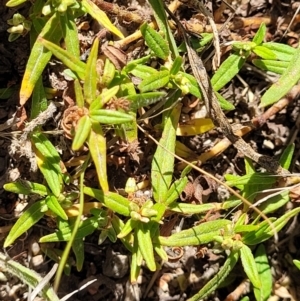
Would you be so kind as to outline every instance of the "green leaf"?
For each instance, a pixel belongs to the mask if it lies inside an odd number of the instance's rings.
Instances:
[[[101,83],[104,87],[108,87],[110,83],[111,83],[114,78],[116,71],[116,69],[113,63],[107,58],[105,61],[102,78],[101,79]]]
[[[262,285],[260,289],[254,287],[254,293],[256,300],[263,301],[267,301],[270,296],[272,292],[272,275],[265,248],[263,244],[260,244],[257,249],[255,253],[255,260],[259,276],[260,281]]]
[[[295,144],[289,144],[284,150],[280,157],[279,162],[281,166],[285,169],[289,169],[293,156],[295,147]]]
[[[69,241],[71,237],[73,229],[74,228],[69,225],[65,225],[65,226],[60,228],[57,232],[41,237],[39,241],[40,243],[51,242],[65,241]],[[87,236],[93,233],[97,228],[99,223],[98,222],[98,218],[96,217],[91,217],[87,219],[81,222],[81,223],[76,234],[76,240],[78,239],[82,239]]]
[[[204,213],[212,210],[212,211],[216,210],[217,211],[223,208],[221,203],[212,203],[196,205],[197,204],[181,203],[177,203],[175,202],[169,205],[169,209],[175,212],[177,212],[183,214],[187,214],[187,215]],[[232,207],[234,207],[235,203]]]
[[[96,97],[97,83],[97,76],[96,67],[98,55],[99,41],[100,40],[96,37],[94,40],[87,62],[86,68],[86,72],[84,82],[83,88],[84,92],[84,97],[87,103],[90,104],[93,102]]]
[[[277,58],[274,52],[271,50],[263,46],[255,46],[252,51],[257,55],[262,58],[268,60],[276,60]]]
[[[167,18],[163,3],[165,3],[161,0],[149,0],[149,2],[152,8],[154,16],[159,28],[164,34],[170,45],[172,52],[174,56],[175,57],[179,55],[176,43],[170,27],[169,25],[168,18]]]
[[[160,236],[159,239],[159,244],[167,246],[174,246],[181,247],[179,246],[198,245],[205,244],[214,241],[215,236],[223,235],[226,236],[227,232],[231,232],[230,228],[232,224],[232,221],[219,219],[215,221],[209,221],[196,226],[186,230],[183,230],[168,237],[164,237]]]
[[[156,271],[156,265],[154,257],[153,244],[152,245],[151,233],[150,228],[151,230],[151,224],[145,224],[141,222],[140,222],[136,229],[136,235],[138,243],[138,246],[145,261],[150,271]]]
[[[156,69],[146,65],[136,65],[131,71],[130,69],[130,73],[135,76],[144,80],[150,78],[148,77],[154,76],[158,74],[158,72]]]
[[[84,99],[82,91],[82,88],[78,79],[75,79],[74,82],[74,89],[76,101],[76,103],[79,108],[83,108],[84,106]]]
[[[47,51],[39,39],[37,39],[30,53],[29,59],[28,59],[24,75],[22,81],[20,92],[20,106],[24,105],[31,95],[33,90],[36,83],[39,79],[45,67],[49,61],[52,55],[51,51]],[[54,43],[58,43],[62,36],[60,28],[60,22],[58,13],[55,13],[47,22],[38,37],[46,39]]]
[[[43,156],[47,158],[47,160],[51,161],[52,166],[53,164],[54,169],[58,171],[58,172],[62,172],[59,164],[60,162],[60,157],[56,149],[50,141],[45,135],[40,132],[36,132],[32,134],[31,138],[36,148],[40,151]]]
[[[66,50],[63,49],[57,45],[43,38],[39,37],[38,41],[49,50],[60,60],[69,68],[78,75],[79,78],[83,80],[85,79],[86,66],[87,65],[83,62],[77,57],[72,54]]]
[[[92,127],[92,123],[90,119],[87,115],[83,115],[85,116],[81,117],[77,124],[74,138],[72,144],[72,149],[75,151],[79,150],[87,139],[90,133]]]
[[[123,124],[123,123],[132,121],[135,119],[130,114],[121,112],[120,111],[104,109],[100,109],[96,110],[91,110],[90,115],[91,119],[103,124],[110,124],[108,125],[117,124]]]
[[[11,259],[7,256],[0,252],[0,261],[1,269],[3,269],[9,273],[20,279],[23,284],[27,285],[34,290],[38,285],[44,281],[44,278],[43,278],[31,268],[30,269],[15,261]],[[43,298],[43,300],[52,301],[60,301],[57,295],[53,289],[50,285],[51,284],[47,284],[41,288],[40,294]]]
[[[170,70],[170,74],[173,75],[175,75],[181,70],[183,61],[182,57],[178,56],[177,56],[174,61]]]
[[[19,219],[16,222],[11,229],[8,235],[5,240],[3,247],[5,248],[14,243],[14,241],[28,230],[35,224],[44,216],[44,212],[47,207],[44,200],[41,200],[36,202],[23,212]]]
[[[18,194],[30,195],[31,194],[37,194],[42,196],[46,196],[49,192],[48,193],[47,187],[41,184],[28,181],[24,180],[18,180],[17,182],[4,184],[3,187],[5,190]]]
[[[217,71],[212,78],[211,81],[214,91],[218,91],[226,85],[239,71],[242,67],[246,60],[246,57],[241,57],[240,55],[233,53],[223,62]]]
[[[28,0],[9,0],[6,4],[7,7],[13,7],[18,6],[27,1]]]
[[[292,47],[285,44],[278,43],[274,42],[266,42],[268,43],[263,43],[262,46],[269,49],[270,50],[276,55],[277,59],[281,61],[290,62],[292,58],[296,51],[296,49]]]
[[[250,248],[244,244],[243,244],[242,248],[239,250],[242,264],[245,272],[247,275],[250,281],[253,285],[255,288],[260,289],[262,285],[259,275],[256,263],[254,257]]]
[[[300,270],[300,261],[298,260],[293,260],[293,262],[298,269]]]
[[[187,300],[190,301],[195,301],[202,300],[208,296],[212,293],[216,291],[216,290],[222,283],[233,269],[237,262],[239,258],[239,252],[231,252],[230,254],[216,275],[206,284],[202,288],[198,293],[189,299]]]
[[[101,109],[107,102],[117,94],[120,88],[120,86],[115,86],[111,88],[103,91],[91,104],[89,108],[90,112]]]
[[[295,208],[281,216],[273,223],[273,226],[276,230],[278,232],[287,224],[290,219],[291,218],[296,215],[300,212],[300,207],[296,207],[298,208]],[[272,227],[269,224],[267,230],[266,228],[266,233],[269,235],[274,235],[274,231]]]
[[[283,74],[287,68],[289,63],[284,61],[267,60],[257,59],[253,59],[252,62],[255,66],[261,69],[279,74]]]
[[[96,123],[92,123],[92,129],[88,137],[88,143],[91,156],[95,165],[99,182],[101,187],[104,192],[107,192],[109,189],[107,178],[106,152],[106,140],[104,136],[103,135],[102,129],[100,125]]]
[[[299,47],[293,56],[287,68],[278,81],[272,85],[262,97],[260,106],[263,107],[270,105],[276,102],[286,94],[287,94],[292,87],[297,83],[300,78],[300,49]]]
[[[222,110],[229,111],[234,110],[235,108],[235,106],[224,98],[222,95],[217,92],[215,92],[216,95],[218,99],[220,105],[222,109]]]
[[[166,96],[166,92],[149,92],[145,93],[141,93],[127,96],[127,100],[131,101],[131,105],[130,106],[131,110],[136,110],[140,108],[148,106],[155,103],[159,101],[164,97]]]
[[[76,265],[77,271],[81,271],[83,267],[84,261],[84,244],[82,239],[78,239],[76,240],[75,240],[72,246],[72,249],[75,255],[76,259]]]
[[[256,45],[260,45],[263,41],[265,37],[267,30],[265,23],[261,23],[261,24],[258,30],[253,38],[253,39],[252,43],[253,41]]]
[[[64,220],[68,220],[68,217],[63,209],[55,196],[51,195],[50,195],[46,197],[45,200],[47,207],[55,214],[60,217]]]
[[[53,167],[52,160],[44,156],[43,156],[41,152],[37,150],[35,150],[37,164],[47,183],[53,194],[58,197],[60,194],[62,187],[62,174],[57,172],[57,170]]]
[[[60,15],[63,34],[66,47],[66,50],[73,55],[79,59],[80,57],[80,47],[79,42],[78,33],[75,21],[75,17],[73,15],[73,11],[69,8],[65,13]]]
[[[165,149],[166,149],[174,154],[175,149],[176,133],[176,128],[179,120],[181,109],[182,104],[177,104],[173,109],[167,112],[167,115],[162,136],[160,140],[160,146],[158,146],[153,158],[152,162],[151,173],[151,181],[152,183],[154,200],[159,203],[163,203],[166,199],[170,186],[172,179],[174,167],[174,156],[166,153]]]
[[[108,208],[117,213],[126,216],[130,216],[129,205],[130,204],[129,200],[116,193],[110,192],[108,191],[105,193],[101,190],[88,187],[84,187],[84,193],[96,199],[103,204]]]
[[[90,15],[96,20],[105,28],[110,31],[114,34],[118,36],[120,38],[124,38],[123,34],[112,24],[110,20],[105,13],[101,10],[100,10],[98,6],[91,1],[89,0],[82,0],[81,2],[83,6]]]
[[[163,71],[159,71],[155,74],[150,77],[147,78],[141,82],[138,86],[139,89],[142,93],[145,92],[156,90],[165,86],[169,83],[170,79],[170,74],[169,70],[165,70]]]

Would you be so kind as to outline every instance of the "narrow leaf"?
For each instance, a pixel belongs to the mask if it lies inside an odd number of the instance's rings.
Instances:
[[[254,287],[254,293],[256,300],[263,301],[267,301],[270,296],[272,292],[272,275],[270,266],[268,262],[268,258],[267,257],[265,248],[263,244],[260,244],[257,249],[255,253],[255,260],[257,268],[259,275],[260,281],[262,285],[260,289]]]
[[[49,50],[60,60],[69,68],[78,75],[80,79],[84,80],[85,76],[86,68],[86,64],[83,62],[78,58],[72,54],[53,43],[47,40],[42,38],[38,38],[38,41]]]
[[[55,196],[51,195],[50,195],[45,198],[45,200],[46,204],[51,211],[55,214],[60,217],[64,220],[67,220],[68,218],[68,217],[63,209]]]
[[[120,38],[124,38],[123,34],[112,24],[110,20],[104,12],[98,8],[98,6],[91,1],[89,0],[82,0],[82,4],[86,11],[105,28],[110,31],[116,35]]]
[[[111,124],[109,125],[116,124],[124,124],[122,123],[133,121],[134,117],[129,114],[118,111],[105,109],[101,109],[95,110],[95,109],[90,112],[90,115],[91,119],[103,124]]]
[[[31,50],[30,54],[22,81],[20,92],[20,105],[23,106],[31,95],[33,90],[36,83],[40,77],[45,67],[49,61],[52,55],[50,51],[46,50],[40,40],[36,40],[35,44]],[[56,12],[48,21],[42,30],[39,36],[49,40],[54,43],[58,43],[62,36],[60,28],[59,16]]]
[[[172,179],[174,166],[174,157],[171,155],[166,155],[166,149],[174,154],[175,149],[176,133],[176,129],[178,122],[181,110],[181,104],[177,104],[172,110],[168,112],[161,139],[160,140],[160,146],[158,146],[153,158],[152,162],[151,173],[151,179],[153,190],[153,195],[156,202],[160,203],[164,202],[168,193]]]
[[[42,200],[36,202],[32,205],[24,212],[13,226],[5,240],[4,244],[4,248],[8,247],[8,246],[13,244],[15,240],[28,230],[35,224],[44,216],[45,206],[45,202],[46,201]]]
[[[138,86],[139,89],[142,93],[145,92],[156,90],[165,86],[169,83],[170,77],[170,75],[169,70],[163,70],[165,71],[160,71],[155,74],[152,76],[142,81]]]
[[[142,34],[148,46],[153,52],[156,56],[164,60],[166,60],[169,54],[169,49],[167,41],[155,30],[146,23],[144,23],[140,28]]]
[[[211,80],[212,85],[215,91],[218,91],[226,85],[239,71],[242,67],[246,60],[246,58],[234,53],[233,53],[222,63],[220,67],[214,75]]]
[[[75,151],[79,150],[87,139],[90,133],[92,125],[90,118],[88,116],[84,115],[85,116],[81,117],[77,124],[76,129],[75,135],[73,139],[72,145],[72,149]]]
[[[116,193],[110,192],[109,191],[105,193],[101,190],[88,187],[84,187],[84,193],[96,199],[103,204],[108,208],[117,213],[126,216],[130,216],[129,205],[130,204],[129,200]]]
[[[37,194],[42,196],[46,196],[48,193],[47,187],[41,184],[28,181],[24,180],[18,180],[17,182],[4,184],[3,187],[5,190],[18,194],[30,195],[31,194]]]
[[[256,263],[254,257],[250,248],[244,244],[243,244],[242,248],[239,250],[242,263],[244,270],[248,277],[251,282],[255,288],[260,289],[262,285],[259,275]]]
[[[95,165],[99,182],[101,187],[104,192],[107,192],[109,189],[107,178],[106,152],[106,140],[104,136],[100,125],[96,123],[95,122],[92,126],[92,130],[90,132],[88,139],[89,151],[90,149],[91,156]]]
[[[297,83],[300,78],[300,48],[298,48],[292,58],[287,68],[278,81],[272,85],[262,97],[260,106],[263,107],[270,105],[276,102],[291,90],[292,87]]]
[[[237,252],[231,252],[230,254],[224,263],[221,267],[218,273],[195,295],[189,299],[187,300],[190,301],[195,301],[202,300],[208,296],[215,291],[226,278],[233,269],[237,262],[239,258],[239,253]]]
[[[178,246],[198,245],[207,243],[213,241],[215,236],[219,236],[222,232],[225,237],[227,235],[223,233],[230,232],[231,221],[227,220],[220,220],[222,219],[214,221],[209,221],[196,226],[186,230],[183,230],[168,237],[164,237],[160,236],[159,239],[160,244],[167,246]]]
[[[150,271],[156,271],[156,265],[154,257],[154,253],[152,241],[151,236],[150,228],[149,224],[140,223],[140,225],[136,228],[137,234],[138,245],[142,255]]]
[[[296,49],[288,45],[274,42],[266,42],[268,43],[263,43],[262,46],[271,50],[276,55],[277,59],[281,61],[290,62],[293,55],[295,54],[296,50]]]
[[[252,62],[255,66],[261,69],[279,74],[283,74],[288,66],[289,63],[285,61],[268,60],[258,59],[253,59]]]
[[[96,37],[92,46],[88,60],[87,59],[86,71],[83,88],[84,90],[84,97],[87,103],[91,104],[94,99],[96,98],[97,80],[96,64],[97,62],[99,43],[99,39]]]

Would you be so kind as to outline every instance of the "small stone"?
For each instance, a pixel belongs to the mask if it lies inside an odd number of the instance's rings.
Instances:
[[[39,266],[44,262],[43,257],[43,255],[39,255],[32,257],[32,261],[31,262],[34,267],[38,267]]]
[[[269,140],[267,140],[265,139],[263,143],[263,148],[270,149],[272,149],[272,151],[275,147],[273,142]]]
[[[103,274],[109,277],[113,277],[114,278],[119,279],[125,276],[125,275],[128,271],[129,266],[128,263],[128,257],[129,256],[116,253],[115,253],[109,248],[108,247],[106,254],[106,261],[104,262],[103,269]]]

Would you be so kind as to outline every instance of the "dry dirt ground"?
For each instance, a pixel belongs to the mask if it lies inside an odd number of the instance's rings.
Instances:
[[[198,291],[208,279],[214,275],[224,261],[224,257],[192,248],[185,248],[183,257],[165,264],[155,275],[144,268],[137,287],[131,288],[129,281],[129,259],[127,250],[118,242],[114,244],[107,241],[100,246],[96,243],[98,238],[96,234],[85,240],[85,260],[83,270],[78,273],[74,267],[70,276],[64,276],[59,292],[61,297],[77,289],[89,280],[98,280],[86,289],[72,296],[70,300],[186,300]],[[7,21],[16,11],[26,15],[30,5],[27,3],[15,9],[5,8],[5,0],[0,1],[0,88],[13,88],[8,96],[0,98],[0,243],[4,241],[7,232],[25,205],[21,196],[6,192],[2,185],[19,178],[42,182],[41,174],[31,170],[30,163],[26,157],[21,157],[12,147],[15,135],[22,127],[14,118],[15,114],[20,117],[18,93],[27,59],[30,52],[28,36],[20,38],[12,43],[8,42]],[[243,0],[241,1],[229,1],[235,9],[233,20],[244,18],[245,24],[230,30],[221,31],[221,41],[251,39],[262,21],[266,22],[268,28],[267,41],[275,41],[298,47],[300,27],[299,15],[289,28],[288,26],[298,7],[300,2],[288,0]],[[260,153],[277,157],[291,141],[295,143],[295,154],[293,158],[291,172],[300,173],[300,138],[298,132],[300,125],[299,119],[300,101],[295,92],[295,97],[290,97],[283,109],[263,122],[260,128],[247,136],[246,141]],[[299,218],[297,217],[281,232],[277,246],[271,240],[266,245],[273,276],[273,300],[300,300],[299,271],[291,264],[291,259],[300,258]],[[269,85],[271,76],[247,65],[222,93],[229,100],[236,106],[236,110],[230,112],[227,116],[231,123],[241,123],[261,115],[263,111],[258,108],[260,96]],[[9,256],[44,275],[51,269],[53,263],[46,258],[40,250],[37,242],[39,237],[49,232],[49,221],[43,219],[37,226],[16,242],[14,246],[6,250]],[[151,144],[144,146],[139,162],[125,153],[124,161],[117,169],[115,164],[109,165],[109,177],[111,188],[124,188],[124,182],[128,177],[134,175],[138,181],[149,175],[151,155],[155,146]],[[227,151],[203,164],[203,168],[221,179],[225,173],[244,174],[243,157],[232,146]],[[64,107],[62,95],[69,83],[62,76],[55,59],[43,75],[45,83],[56,88],[59,92],[55,101],[61,105],[57,113],[43,128],[50,130],[61,130],[60,123]],[[0,280],[0,300],[27,300],[28,288],[15,278],[8,274],[2,274]],[[240,265],[234,271],[235,280],[225,287],[220,288],[209,300],[223,300],[238,287],[237,297],[230,297],[225,300],[238,300],[248,285]],[[222,137],[218,131],[211,131],[205,135],[189,138],[182,138],[182,142],[199,154],[210,148],[213,143]],[[142,15],[145,20],[151,20],[151,9],[141,0],[115,0],[110,2],[119,5],[122,9]],[[182,5],[177,12],[181,20],[191,25],[203,22],[196,12]],[[67,161],[70,157],[70,141],[62,135],[53,135],[53,142],[60,147],[63,160]],[[122,30],[127,35],[138,29],[139,24],[125,21],[115,15],[111,15],[108,8],[107,13]],[[123,49],[129,57],[137,57],[144,49],[143,41],[136,41]],[[217,24],[223,24],[233,13],[227,9],[221,15],[216,13],[221,6],[221,1],[212,1]],[[88,44],[98,29],[92,20],[87,18],[89,29],[80,32],[82,40]],[[217,188],[206,196],[206,201],[226,197],[226,193]],[[94,170],[89,170],[86,181],[91,185],[97,185]],[[112,145],[110,151],[116,157],[124,157],[120,149]],[[201,178],[203,186],[210,186],[209,180]],[[189,102],[185,101],[186,114],[189,115]],[[199,179],[197,173],[192,173],[191,180]],[[174,226],[179,225],[180,219],[174,219]],[[207,68],[211,70],[208,53]],[[187,219],[186,223],[191,224],[195,221]],[[30,109],[30,103],[25,109]],[[187,286],[186,278],[190,280]]]

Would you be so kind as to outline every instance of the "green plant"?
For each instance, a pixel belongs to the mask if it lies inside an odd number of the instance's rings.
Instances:
[[[96,70],[99,40],[95,38],[87,62],[80,61],[79,44],[75,18],[87,12],[105,27],[116,34],[121,35],[102,12],[91,1],[37,1],[33,5],[30,17],[33,27],[30,32],[32,48],[20,91],[20,104],[24,105],[32,93],[32,119],[47,107],[47,96],[40,76],[53,54],[66,66],[65,73],[74,79],[75,105],[64,114],[71,124],[68,135],[72,142],[72,150],[79,153],[85,145],[88,150],[83,166],[78,168],[79,186],[78,191],[72,192],[65,188],[75,179],[62,170],[60,157],[55,147],[39,127],[29,134],[38,166],[47,183],[42,184],[25,181],[5,184],[4,188],[9,191],[25,195],[37,194],[41,199],[28,208],[14,225],[4,243],[4,248],[8,246],[46,215],[56,220],[57,231],[41,238],[40,243],[63,241],[68,243],[64,251],[44,248],[44,252],[52,259],[60,262],[55,285],[57,290],[62,270],[69,274],[71,265],[67,265],[69,250],[73,247],[77,269],[81,269],[84,261],[83,242],[85,237],[100,229],[99,243],[108,237],[113,243],[119,238],[132,255],[131,266],[131,281],[135,283],[144,261],[151,272],[159,269],[160,259],[169,260],[164,246],[179,247],[211,243],[216,251],[223,252],[227,257],[222,269],[191,300],[203,299],[219,287],[240,259],[246,274],[253,286],[256,300],[266,300],[270,294],[270,269],[262,242],[276,235],[291,217],[299,213],[298,207],[278,218],[274,216],[264,218],[283,207],[290,199],[286,191],[266,200],[260,207],[263,217],[250,209],[258,193],[269,188],[276,182],[276,178],[269,174],[256,172],[250,161],[246,160],[246,175],[242,177],[226,175],[227,185],[236,187],[242,196],[252,203],[245,203],[239,217],[233,223],[228,217],[206,222],[167,237],[160,236],[159,228],[167,211],[185,215],[204,214],[212,210],[226,210],[242,204],[242,198],[233,197],[223,203],[212,203],[200,205],[186,204],[176,201],[188,182],[187,175],[192,167],[188,167],[174,180],[174,157],[165,153],[175,153],[176,132],[181,112],[181,97],[189,93],[201,99],[201,91],[194,77],[183,71],[183,60],[177,48],[169,27],[161,1],[150,1],[161,33],[144,23],[141,27],[142,35],[151,52],[146,56],[128,63],[122,68],[116,68],[109,58],[105,59],[103,69],[99,74]],[[162,131],[159,143],[152,160],[151,171],[151,183],[154,198],[138,198],[135,194],[137,185],[128,183],[126,197],[110,191],[106,171],[107,146],[103,125],[111,126],[115,136],[131,142],[138,139],[138,129],[137,110],[156,103],[163,107],[162,120],[158,129]],[[218,92],[237,74],[245,62],[254,54],[262,59],[255,58],[252,62],[259,67],[278,72],[289,72],[290,65],[282,62],[297,61],[299,52],[273,43],[263,43],[266,27],[262,24],[252,42],[233,43],[233,53],[222,64],[212,79],[213,88]],[[84,186],[84,171],[91,162],[95,165],[100,189]],[[202,133],[212,128],[213,124],[205,119],[200,119],[193,133]],[[281,163],[288,170],[293,150],[289,147],[282,156]],[[219,100],[224,110],[231,110],[235,107],[218,93]],[[266,106],[279,100],[273,93],[271,98],[263,99],[261,105]],[[153,58],[161,61],[159,71],[148,64]],[[84,194],[99,202],[84,203]],[[131,80],[132,75],[142,81],[136,86]],[[10,7],[25,1],[8,1]],[[58,45],[62,38],[66,44],[64,49]],[[209,34],[205,44],[212,38]],[[74,203],[79,199],[79,205]]]

